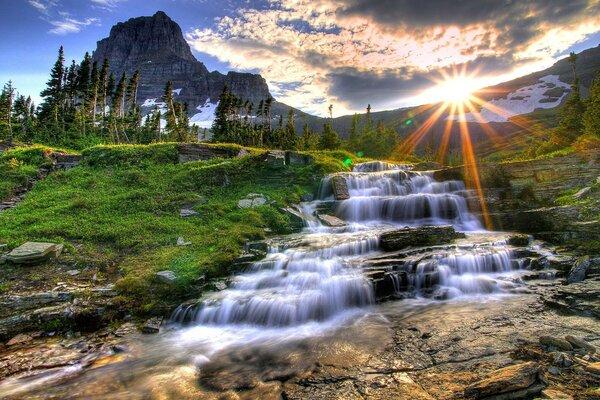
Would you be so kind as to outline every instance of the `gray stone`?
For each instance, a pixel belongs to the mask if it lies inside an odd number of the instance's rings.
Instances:
[[[300,211],[293,207],[285,207],[280,209],[280,211],[285,214],[288,218],[290,222],[290,226],[293,231],[299,231],[303,229],[305,225],[305,222],[303,214]]]
[[[561,350],[568,351],[572,351],[573,349],[572,345],[567,341],[563,339],[555,337],[549,336],[541,336],[539,339],[540,344],[551,347]]]
[[[332,191],[336,200],[346,200],[350,198],[346,179],[343,176],[337,175],[331,178]]]
[[[185,239],[181,236],[177,238],[177,246],[187,246],[192,244],[192,242],[187,241],[186,243]]]
[[[256,193],[250,193],[245,198],[238,201],[238,208],[245,208],[261,206],[266,205],[268,201],[268,197],[262,194]]]
[[[574,198],[572,199],[579,200],[585,198],[589,195],[591,191],[591,187],[586,187],[580,190],[572,196]]]
[[[162,317],[154,317],[147,320],[142,328],[142,332],[147,334],[151,334],[158,333],[160,329],[163,319]]]
[[[200,215],[199,213],[194,210],[186,208],[182,208],[181,210],[180,208],[180,214],[179,212],[180,217],[184,218],[193,216]]]
[[[507,242],[509,245],[516,246],[527,246],[529,243],[529,235],[525,234],[512,234],[507,238]]]
[[[292,166],[301,167],[309,165],[314,163],[314,157],[308,154],[304,154],[293,151],[286,151],[286,164]]]
[[[226,282],[222,281],[217,281],[213,283],[215,284],[214,285],[217,290],[222,291],[220,290],[224,290],[228,287],[227,286]]]
[[[452,226],[422,226],[424,227],[404,228],[391,231],[385,232],[380,236],[380,245],[383,250],[390,251],[401,250],[410,246],[420,246],[442,244],[449,243],[460,237],[464,237],[464,234],[456,232]]]
[[[64,245],[60,244],[39,242],[28,242],[14,249],[8,254],[6,256],[6,260],[18,264],[32,264],[42,262],[52,258],[58,257],[62,251]]]
[[[306,193],[302,195],[301,196],[301,200],[304,202],[309,202],[314,200],[314,194],[312,193]]]
[[[74,276],[79,274],[82,272],[79,270],[74,269],[76,270],[71,270],[67,271],[67,275],[68,274],[72,276]]]
[[[346,222],[337,217],[331,215],[325,214],[318,214],[318,218],[321,223],[326,226],[331,227],[341,227],[346,226]]]
[[[582,339],[571,335],[567,335],[566,337],[565,335],[565,340],[569,342],[572,346],[576,348],[580,348],[586,350],[588,353],[592,354],[596,353],[596,347]]]
[[[285,152],[281,150],[271,150],[265,154],[265,161],[268,167],[272,169],[281,169],[285,168],[286,164]]]
[[[585,257],[578,258],[575,263],[571,269],[567,278],[567,283],[571,283],[583,281],[585,278],[587,273],[590,266],[590,256],[583,256]]]
[[[177,278],[176,274],[172,271],[168,270],[164,270],[156,273],[155,275],[159,277],[159,278],[162,282],[170,284],[174,283]]]

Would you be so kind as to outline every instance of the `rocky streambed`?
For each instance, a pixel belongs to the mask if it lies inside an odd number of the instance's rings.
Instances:
[[[599,343],[600,259],[568,256],[528,236],[486,231],[467,206],[468,192],[460,181],[436,181],[431,174],[411,171],[407,167],[384,163],[369,163],[356,166],[354,172],[326,177],[316,199],[302,204],[295,212],[308,222],[304,233],[248,244],[247,253],[238,260],[238,273],[225,282],[218,282],[214,291],[175,309],[168,324],[153,318],[141,330],[160,334],[145,336],[134,322],[114,323],[88,334],[78,329],[77,317],[92,309],[102,318],[116,306],[111,288],[89,287],[85,296],[71,296],[60,284],[48,294],[31,292],[19,299],[5,298],[1,323],[6,341],[0,348],[0,396],[8,398],[77,398],[320,399],[428,399],[597,398],[600,372],[597,350]],[[70,331],[36,327],[49,314],[46,323],[57,320],[74,322]],[[13,336],[8,330],[16,315],[24,333]]]

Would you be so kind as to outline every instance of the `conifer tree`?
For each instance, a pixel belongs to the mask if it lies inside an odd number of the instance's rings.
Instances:
[[[590,94],[585,112],[583,116],[583,132],[586,134],[593,135],[600,138],[600,71],[596,73],[596,77],[592,82],[590,89]]]
[[[581,98],[579,90],[579,81],[576,77],[572,86],[572,91],[561,111],[560,120],[558,130],[561,140],[565,142],[561,144],[570,144],[575,138],[581,134],[583,127],[583,115],[585,111],[585,106]]]
[[[64,65],[64,51],[62,45],[59,49],[58,57],[51,71],[50,76],[45,88],[40,94],[44,99],[40,107],[40,119],[44,121],[51,121],[55,127],[58,127],[59,121],[62,117],[63,105],[64,100],[63,83],[65,70]]]
[[[323,150],[331,150],[339,148],[340,145],[339,136],[331,127],[329,123],[324,123],[324,129],[319,141],[319,148]]]

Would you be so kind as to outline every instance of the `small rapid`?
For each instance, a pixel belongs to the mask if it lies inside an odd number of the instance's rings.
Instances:
[[[465,184],[459,181],[436,181],[431,173],[411,171],[409,166],[380,162],[369,162],[356,165],[353,172],[336,174],[323,178],[316,201],[304,203],[301,208],[307,222],[301,241],[290,247],[271,246],[267,256],[233,278],[227,289],[209,295],[196,304],[181,305],[172,313],[171,320],[179,324],[222,327],[286,327],[327,320],[353,310],[364,309],[377,301],[377,282],[366,271],[371,260],[386,256],[378,242],[382,232],[407,226],[452,225],[455,229],[468,232],[482,232],[482,225],[468,209]],[[404,259],[385,266],[385,278],[396,293],[407,293],[414,297],[430,297],[441,299],[501,292],[506,285],[498,285],[496,278],[519,267],[510,248],[501,242],[467,246],[451,246]],[[318,215],[324,213],[324,207],[329,207],[328,212],[344,222],[345,226],[329,227],[319,222]],[[333,184],[341,177],[347,188],[348,198],[336,201]]]

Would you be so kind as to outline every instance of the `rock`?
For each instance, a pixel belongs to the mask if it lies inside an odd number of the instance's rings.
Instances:
[[[71,275],[69,276],[74,276],[79,274],[82,272],[79,270],[74,269],[76,270],[71,270],[67,271],[67,274]]]
[[[515,398],[521,398],[541,392],[544,388],[541,366],[533,362],[527,362],[507,367],[491,372],[488,377],[468,386],[464,392],[466,397],[473,397],[477,399],[489,398],[489,397],[506,399]],[[499,395],[503,395],[503,397],[495,397]]]
[[[181,208],[180,211],[179,216],[183,218],[199,215],[200,215],[198,212],[192,209],[185,208]]]
[[[190,114],[207,112],[203,108],[209,100],[215,105],[225,85],[236,96],[257,104],[263,100],[271,97],[265,79],[256,74],[231,72],[225,75],[215,71],[209,72],[205,65],[194,57],[188,44],[184,38],[180,27],[163,12],[159,11],[150,17],[133,18],[112,27],[109,36],[99,41],[91,59],[101,65],[105,58],[110,60],[111,70],[117,78],[124,72],[131,77],[136,70],[141,72],[137,98],[144,114],[152,110],[155,104],[160,104],[164,89],[165,82],[172,81],[176,100],[190,105]]]
[[[216,158],[233,158],[238,156],[240,151],[236,148],[232,148],[224,146],[215,145],[211,145],[203,143],[177,143],[178,162],[181,163],[197,161],[204,161]]]
[[[26,343],[32,341],[33,339],[32,337],[25,334],[18,334],[9,340],[6,344],[8,346],[12,346],[14,345]]]
[[[52,258],[58,257],[62,251],[64,245],[60,244],[39,242],[26,242],[26,243],[14,249],[8,254],[5,256],[7,261],[18,264],[32,264],[42,262]]]
[[[302,213],[298,210],[292,207],[279,208],[288,218],[290,222],[290,226],[293,231],[299,231],[303,229],[305,225],[305,221]]]
[[[182,236],[179,236],[177,240],[177,246],[187,246],[192,244],[192,242],[186,242]]]
[[[247,208],[251,207],[262,206],[266,204],[268,200],[268,197],[262,194],[253,193],[249,193],[245,199],[243,199],[239,200],[238,204],[238,208]]]
[[[573,361],[569,354],[560,352],[554,352],[556,353],[552,353],[553,359],[553,364],[558,367],[561,368],[568,368],[572,366],[573,365]]]
[[[589,195],[591,191],[591,187],[585,187],[580,190],[572,196],[573,199],[578,200],[585,198]]]
[[[556,376],[560,375],[560,370],[556,367],[552,366],[548,368],[548,373],[549,373]]]
[[[300,167],[306,166],[314,163],[314,157],[308,154],[304,154],[293,151],[287,151],[285,154],[286,164],[291,166]]]
[[[315,197],[313,193],[306,193],[302,195],[301,196],[301,200],[304,202],[309,202],[314,200],[314,196]]]
[[[456,238],[465,236],[456,232],[452,226],[422,226],[424,227],[404,228],[391,231],[385,232],[380,236],[380,245],[383,250],[390,251],[400,250],[410,246],[418,246],[443,244],[452,242]]]
[[[214,281],[214,286],[217,290],[222,291],[220,290],[225,290],[227,288],[227,284],[223,281],[216,281],[215,283]]]
[[[527,246],[529,243],[529,235],[523,234],[512,234],[514,235],[510,235],[507,239],[507,243],[510,245],[515,246]]]
[[[158,333],[163,319],[162,317],[154,317],[147,320],[142,329],[142,332],[147,334],[151,334]]]
[[[114,333],[116,337],[121,337],[136,333],[138,332],[138,330],[135,324],[131,322],[125,322],[117,329],[116,329]]]
[[[550,347],[553,347],[560,350],[568,351],[572,351],[573,349],[572,345],[567,341],[563,339],[555,337],[549,336],[541,336],[539,339],[540,344]]]
[[[566,337],[565,335],[565,340],[569,342],[574,348],[580,348],[586,350],[587,353],[594,354],[596,351],[596,347],[591,344],[580,338],[575,337],[571,335],[567,335]]]
[[[161,281],[168,284],[171,284],[175,282],[177,278],[175,273],[173,271],[167,270],[163,270],[165,271],[159,271],[154,275],[158,276]]]
[[[542,398],[546,399],[557,400],[573,400],[575,399],[571,396],[560,391],[552,389],[546,389],[541,392]]]
[[[346,222],[334,216],[325,214],[318,214],[318,218],[321,223],[326,226],[331,227],[341,227],[346,226]]]
[[[450,293],[448,289],[436,289],[433,293],[431,297],[436,300],[446,300],[450,298]]]
[[[585,257],[578,258],[575,263],[571,269],[567,278],[567,283],[571,283],[583,281],[585,278],[587,273],[590,266],[590,256],[583,256]]]
[[[350,197],[346,180],[343,176],[337,175],[331,178],[331,183],[334,196],[336,200],[346,200],[350,198]]]
[[[272,169],[281,169],[285,168],[286,164],[286,159],[285,152],[281,150],[272,150],[267,152],[265,156],[265,161],[268,167]]]

